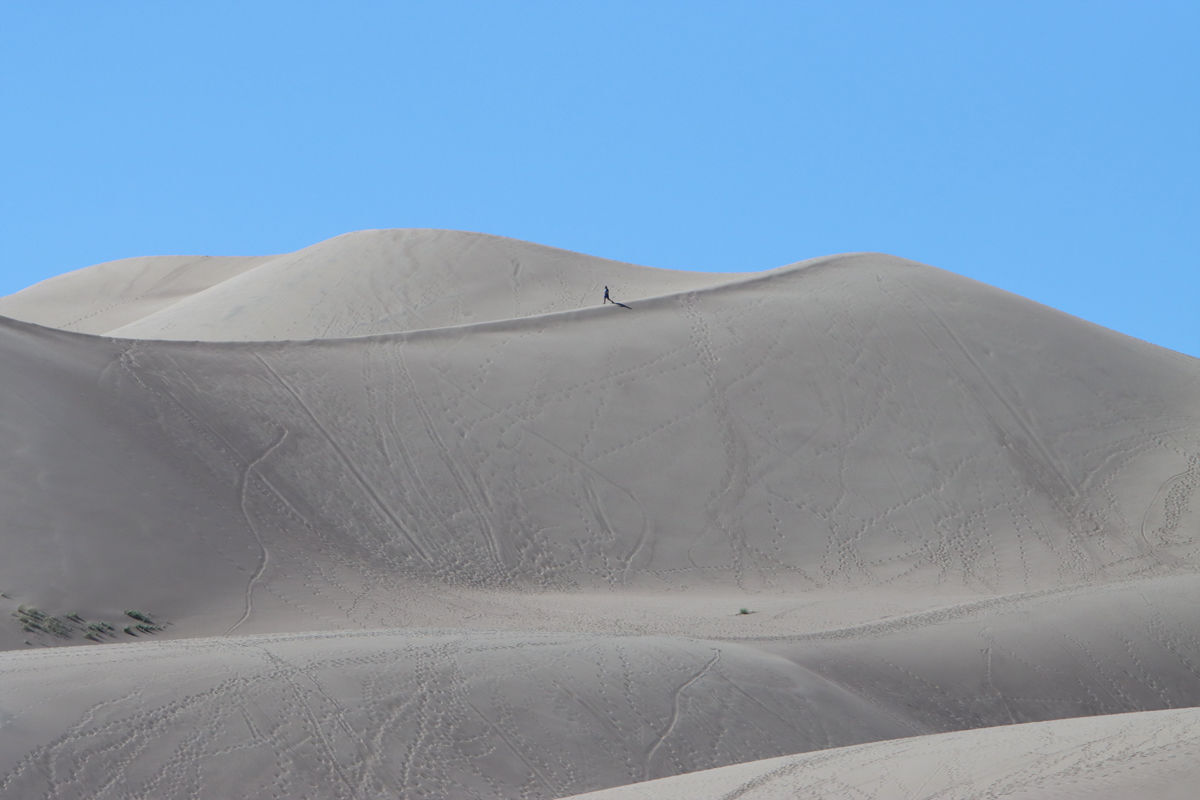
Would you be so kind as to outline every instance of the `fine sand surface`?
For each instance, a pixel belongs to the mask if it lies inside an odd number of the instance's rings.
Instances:
[[[737,798],[741,800],[765,800],[871,798],[878,800],[911,800],[915,798],[995,798],[999,800],[1037,800],[1048,797],[1111,800],[1146,798],[1189,800],[1195,796],[1200,767],[1195,757],[1200,747],[1200,709],[1190,708],[1015,725],[887,741],[747,763],[575,796],[572,800],[702,800],[706,798]]]
[[[758,273],[716,275],[651,269],[478,234],[402,229],[348,234],[285,256],[137,258],[85,268],[0,300],[0,612],[0,797],[558,797],[666,777],[666,783],[612,790],[612,797],[958,796],[1162,796],[1195,782],[1200,675],[1200,363],[938,269],[879,254],[836,255]],[[600,304],[605,284],[626,307]]]

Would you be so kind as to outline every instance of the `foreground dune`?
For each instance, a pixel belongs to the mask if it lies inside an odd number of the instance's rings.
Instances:
[[[0,423],[8,456],[0,470],[5,557],[0,563],[0,607],[16,616],[0,633],[6,690],[0,702],[0,790],[70,797],[262,796],[552,797],[759,759],[883,739],[972,730],[919,746],[951,748],[991,726],[1200,705],[1200,624],[1196,620],[1200,461],[1200,365],[1195,361],[931,267],[873,253],[831,257],[749,275],[679,273],[611,262],[500,238],[441,231],[373,231],[339,237],[285,257],[135,259],[87,268],[0,300]],[[629,307],[598,305],[605,284]]]
[[[910,734],[913,728],[887,717],[853,694],[782,659],[734,644],[646,637],[380,632],[215,639],[56,650],[0,657],[5,683],[19,699],[10,705],[11,726],[27,748],[18,761],[10,754],[0,789],[15,796],[165,797],[301,796],[319,786],[325,796],[558,796],[585,786],[607,786],[757,757]]]
[[[896,800],[926,797],[1010,800],[1061,797],[1125,800],[1139,796],[1180,800],[1193,797],[1200,769],[1194,757],[1200,746],[1200,710],[1192,708],[988,728],[875,743],[748,763],[576,796],[572,800],[700,800],[737,797],[741,800],[782,800],[801,797],[819,800],[853,797]]]

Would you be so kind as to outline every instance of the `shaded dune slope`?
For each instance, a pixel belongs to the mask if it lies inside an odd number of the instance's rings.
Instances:
[[[238,781],[248,796],[286,796],[302,785],[327,793],[549,797],[709,767],[877,739],[1066,717],[1194,706],[1200,702],[1200,635],[1193,611],[1200,526],[1200,366],[1194,361],[931,267],[876,254],[830,257],[748,276],[691,275],[617,264],[487,236],[387,230],[340,237],[291,256],[240,261],[203,280],[189,263],[105,267],[157,297],[87,318],[114,338],[90,335],[66,289],[55,312],[48,283],[5,300],[32,321],[0,320],[0,419],[9,456],[0,469],[6,559],[0,560],[0,602],[117,621],[131,607],[172,623],[154,643],[4,654],[0,669],[30,691],[0,706],[22,743],[0,747],[2,786],[81,797],[100,753],[125,765],[106,790],[119,797],[187,793],[196,779]],[[34,687],[43,673],[75,689],[47,714]],[[207,720],[199,740],[155,742],[152,733],[195,718]],[[55,642],[10,626],[0,634],[4,648]],[[632,309],[590,306],[607,282]],[[70,284],[118,287],[127,285],[81,271]],[[255,719],[255,706],[293,708],[275,721]],[[280,631],[346,631],[280,637]]]

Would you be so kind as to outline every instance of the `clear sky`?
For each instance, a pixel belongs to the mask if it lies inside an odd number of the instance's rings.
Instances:
[[[65,271],[120,257],[163,254],[249,255],[290,251],[350,230],[386,227],[433,227],[483,231],[651,266],[722,271],[757,270],[840,251],[881,250],[964,274],[1164,346],[1200,356],[1200,2],[1176,2],[962,2],[743,2],[586,0],[461,2],[64,2],[5,2],[0,11],[0,139],[5,154],[0,215],[0,295]]]

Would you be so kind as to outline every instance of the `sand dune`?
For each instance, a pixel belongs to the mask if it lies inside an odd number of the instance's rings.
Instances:
[[[74,331],[128,338],[213,341],[342,338],[492,321],[577,309],[601,301],[604,285],[612,284],[614,298],[621,300],[620,286],[644,296],[706,287],[745,276],[652,269],[492,236],[451,231],[405,229],[352,232],[296,252],[272,257],[136,258],[102,264],[52,279],[0,301],[0,315]]]
[[[6,775],[0,791],[16,796],[160,797],[300,796],[318,786],[325,796],[557,796],[590,786],[608,786],[759,757],[910,734],[912,727],[880,715],[871,704],[787,661],[743,646],[696,640],[568,634],[534,636],[481,633],[383,633],[261,636],[68,649],[0,657],[4,681],[20,699],[5,709],[26,750],[0,764]],[[135,673],[127,669],[133,657],[143,663]],[[25,711],[49,705],[55,713]]]
[[[0,315],[23,320],[33,320],[47,326],[86,333],[104,334],[193,296],[268,260],[263,258],[225,258],[176,256],[133,258],[97,265],[49,279],[16,294],[0,299]]]
[[[0,702],[0,787],[59,796],[220,796],[233,780],[243,795],[547,797],[845,744],[1022,723],[1200,705],[1200,631],[1194,619],[1200,521],[1200,363],[923,264],[871,253],[829,257],[749,275],[680,273],[612,262],[495,237],[440,231],[372,231],[340,237],[285,256],[234,259],[133,259],[80,270],[0,301],[0,423],[8,456],[0,472],[5,558],[0,563],[0,607],[21,616],[0,632],[6,685],[23,687]],[[605,284],[630,308],[598,304]]]
[[[998,727],[882,742],[743,764],[575,796],[575,800],[694,800],[735,797],[747,800],[771,800],[801,797],[817,800],[852,797],[898,800],[927,797],[948,798],[984,797],[1009,800],[1055,797],[1113,800],[1142,797],[1182,800],[1192,797],[1199,772],[1194,755],[1200,747],[1200,710],[1191,708]]]

